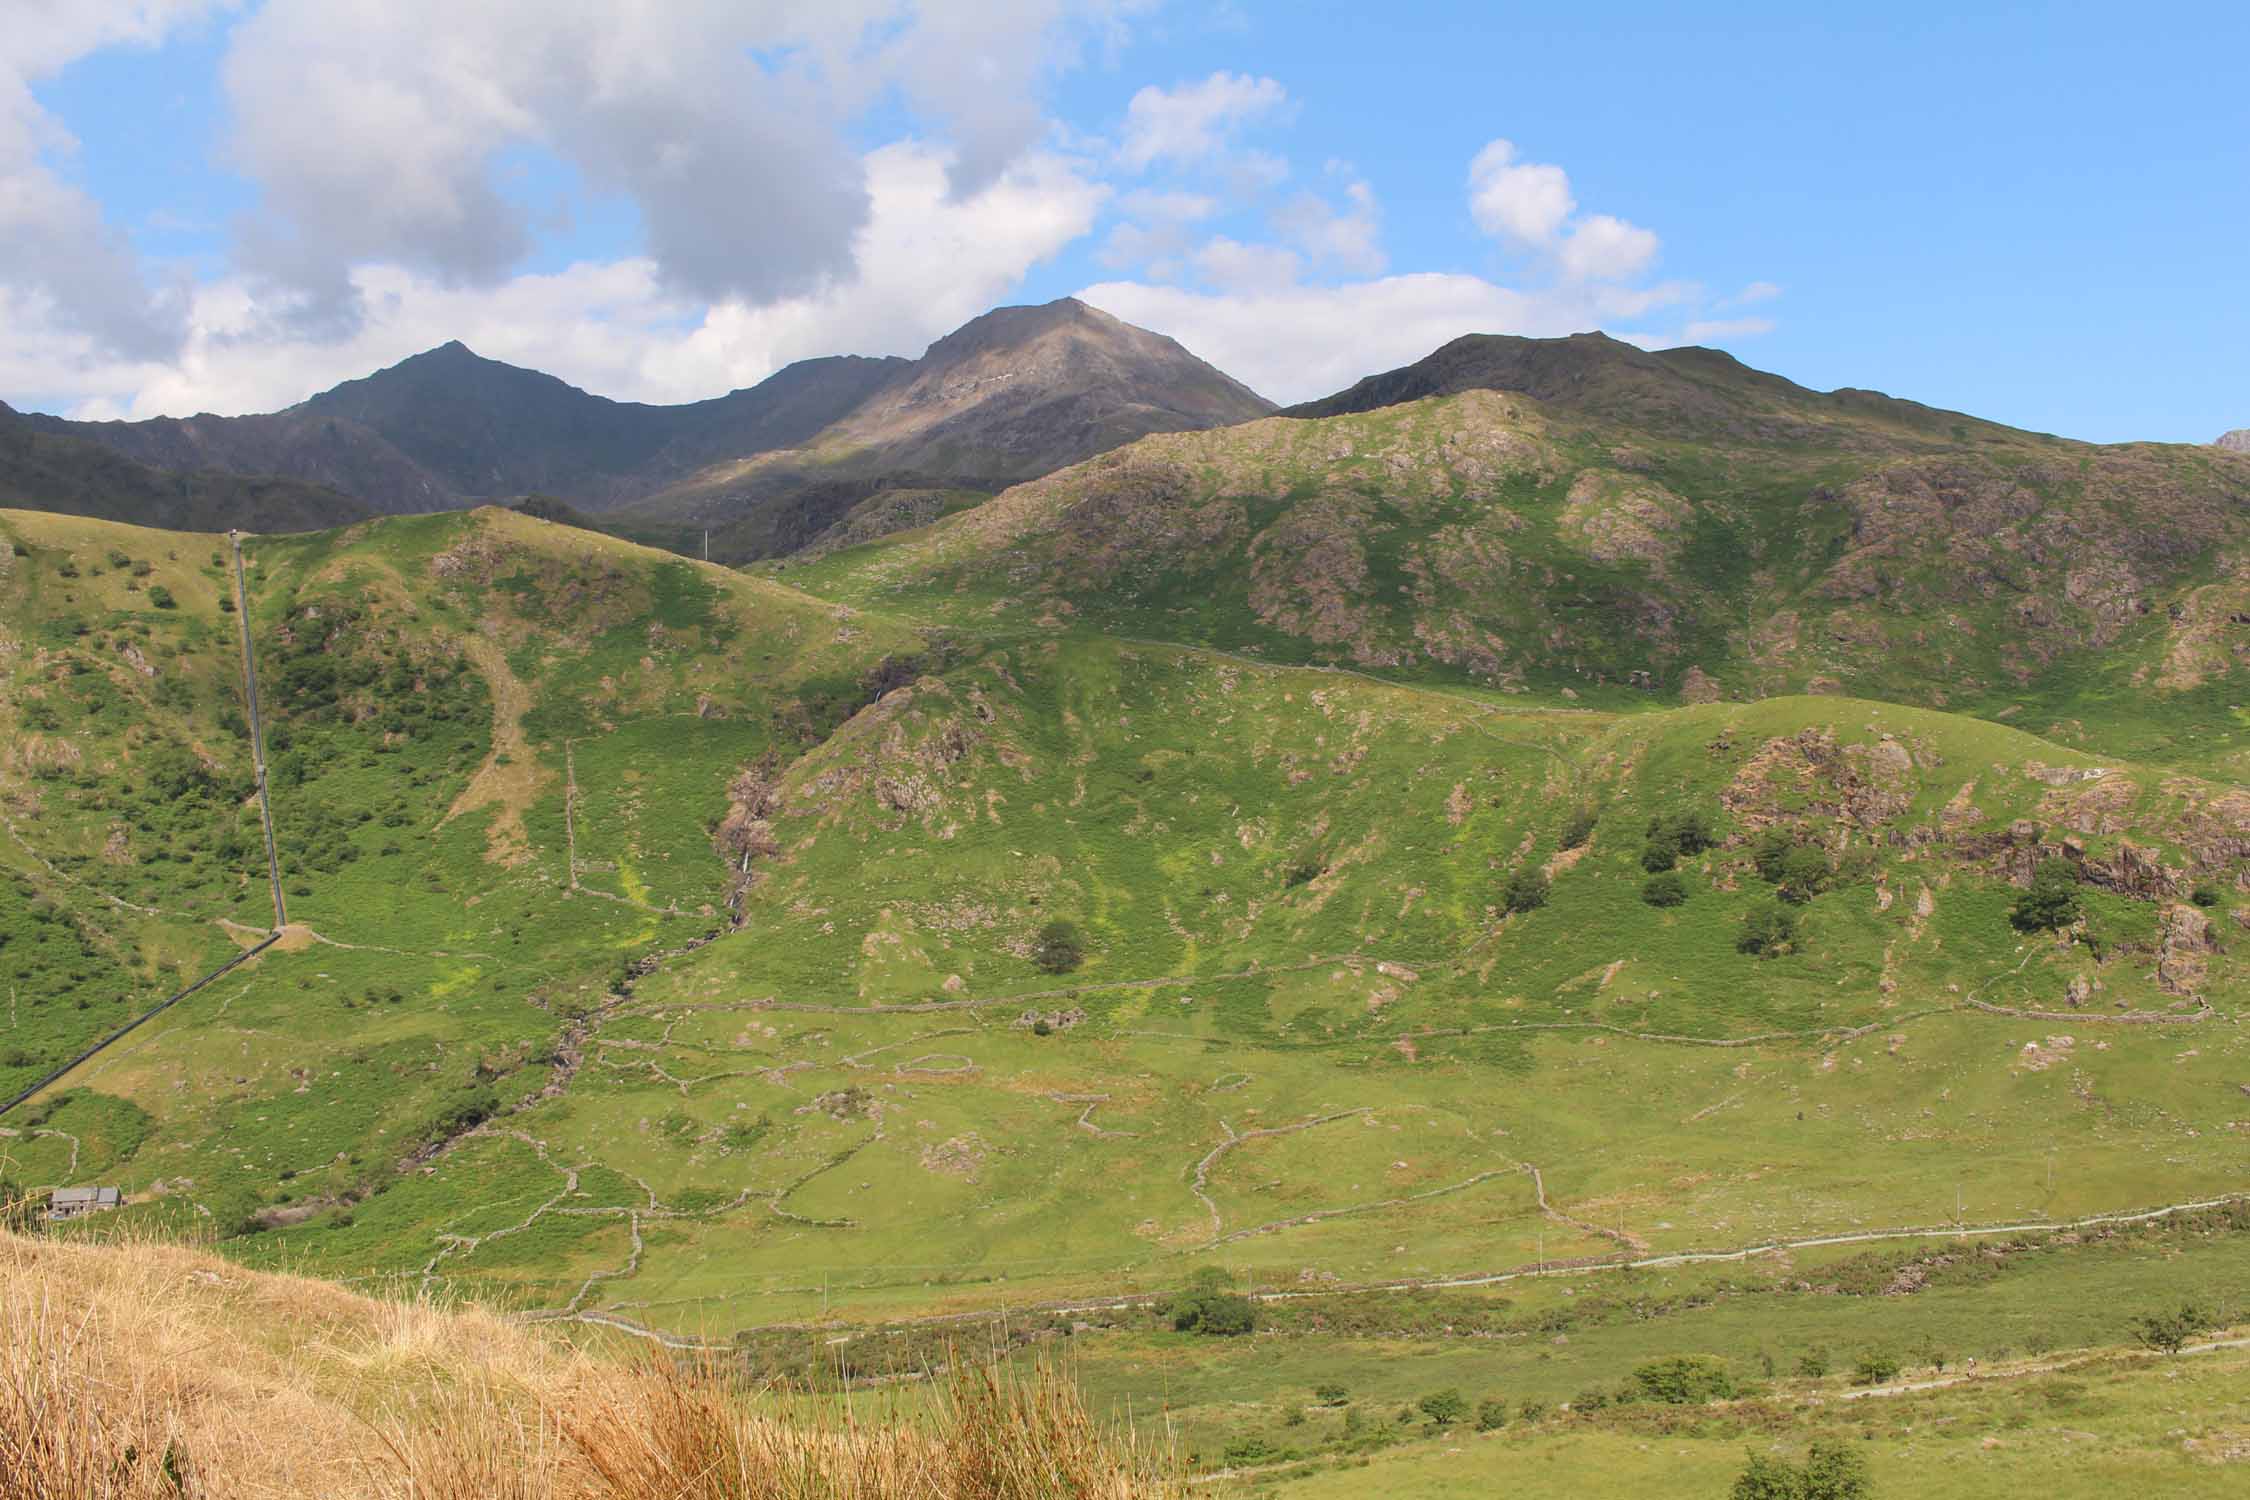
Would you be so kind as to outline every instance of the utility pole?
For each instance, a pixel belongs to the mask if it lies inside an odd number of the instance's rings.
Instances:
[[[709,548],[709,529],[705,528],[703,534],[703,560],[708,563],[710,557]]]

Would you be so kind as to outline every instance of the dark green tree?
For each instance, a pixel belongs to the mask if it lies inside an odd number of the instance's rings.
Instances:
[[[1641,887],[1641,898],[1649,905],[1660,908],[1672,908],[1680,906],[1687,900],[1688,892],[1683,878],[1674,870],[1651,875]]]
[[[1532,911],[1546,904],[1550,893],[1550,882],[1542,869],[1526,868],[1512,873],[1501,888],[1501,904],[1508,914],[1517,914]]]
[[[1782,900],[1795,904],[1806,904],[1827,887],[1831,874],[1826,852],[1814,846],[1800,845],[1790,849],[1780,860],[1777,893]]]
[[[2029,889],[2018,898],[2010,912],[2010,923],[2021,931],[2057,931],[2073,925],[2083,912],[2079,895],[2077,868],[2070,860],[2049,857],[2037,866]]]
[[[1040,928],[1034,951],[1034,963],[1044,972],[1057,975],[1068,973],[1078,968],[1084,959],[1084,945],[1079,931],[1073,923],[1057,919]]]
[[[1425,1395],[1418,1403],[1419,1410],[1433,1425],[1441,1427],[1449,1426],[1461,1420],[1470,1413],[1470,1404],[1459,1389],[1447,1388]]]
[[[1774,956],[1789,949],[1796,935],[1796,917],[1786,907],[1776,904],[1756,908],[1747,914],[1736,943],[1738,951],[1761,957]]]
[[[1498,1398],[1487,1398],[1478,1403],[1475,1428],[1480,1431],[1494,1431],[1506,1426],[1508,1414],[1506,1402]]]

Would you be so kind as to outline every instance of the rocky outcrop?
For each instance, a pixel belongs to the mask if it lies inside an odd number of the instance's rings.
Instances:
[[[2232,430],[2222,435],[2215,441],[2214,446],[2231,451],[2250,453],[2250,428],[2241,428]]]

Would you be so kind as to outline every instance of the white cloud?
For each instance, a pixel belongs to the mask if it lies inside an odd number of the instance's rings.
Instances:
[[[1625,280],[1651,266],[1661,247],[1655,233],[1605,213],[1575,218],[1578,206],[1566,172],[1558,166],[1520,161],[1516,146],[1506,139],[1494,139],[1472,159],[1468,180],[1470,214],[1482,231],[1515,247],[1547,255],[1563,276],[1576,280]]]
[[[1759,280],[1750,283],[1722,304],[1726,306],[1748,306],[1778,298],[1784,289],[1772,281]]]
[[[1498,138],[1484,147],[1472,161],[1469,172],[1470,205],[1473,219],[1485,233],[1528,247],[1552,246],[1576,206],[1566,174],[1560,167],[1519,162],[1514,144]]]
[[[1369,374],[1411,363],[1458,336],[1475,332],[1551,337],[1599,327],[1604,315],[1594,299],[1581,293],[1534,294],[1468,275],[1425,273],[1377,278],[1333,286],[1293,285],[1214,293],[1129,282],[1102,283],[1079,291],[1078,297],[1114,315],[1175,338],[1190,350],[1274,400],[1290,403],[1330,394]]]
[[[1345,186],[1345,208],[1337,209],[1316,194],[1298,194],[1275,215],[1276,228],[1315,260],[1357,274],[1374,274],[1384,269],[1387,260],[1380,243],[1380,216],[1373,190],[1364,180],[1353,180]]]
[[[1161,162],[1191,166],[1217,158],[1243,124],[1279,112],[1287,102],[1286,92],[1276,80],[1218,71],[1198,82],[1182,84],[1170,90],[1146,85],[1129,102],[1123,135],[1117,154],[1121,164],[1138,172]]]
[[[852,251],[872,209],[862,159],[846,142],[852,125],[895,91],[953,144],[948,191],[958,200],[988,188],[1046,132],[1038,89],[1073,54],[1082,25],[1112,25],[1139,0],[993,0],[941,5],[915,0],[648,0],[624,6],[608,0],[273,0],[236,30],[223,70],[233,116],[231,155],[263,193],[238,247],[244,267],[294,291],[301,327],[341,333],[355,315],[353,268],[370,263],[402,266],[444,284],[495,285],[512,273],[533,241],[539,211],[508,192],[500,167],[511,152],[558,158],[594,193],[630,200],[662,284],[687,299],[768,302],[806,296],[853,274]]]
[[[0,389],[40,391],[62,399],[73,415],[97,417],[271,410],[454,337],[489,357],[545,370],[604,395],[654,401],[692,400],[753,383],[793,359],[836,353],[918,354],[926,343],[1004,298],[1032,266],[1089,231],[1106,191],[1065,160],[1037,153],[1023,158],[980,193],[956,197],[950,152],[924,144],[901,142],[866,155],[871,211],[853,246],[855,271],[809,294],[754,306],[737,300],[710,306],[674,293],[651,258],[578,265],[550,275],[518,275],[489,288],[465,287],[397,264],[362,265],[350,274],[365,315],[349,336],[334,341],[291,337],[276,328],[267,288],[253,277],[231,276],[197,289],[186,347],[175,360],[120,361],[59,328],[32,303],[0,301]]]
[[[1223,236],[1207,242],[1194,256],[1196,269],[1205,281],[1225,290],[1259,292],[1289,286],[1297,280],[1301,264],[1299,256],[1284,247],[1246,244]]]
[[[184,331],[184,289],[173,285],[151,287],[146,269],[119,227],[109,222],[99,204],[56,171],[51,159],[72,155],[77,143],[63,126],[37,103],[31,84],[106,45],[156,45],[176,28],[226,8],[226,0],[5,0],[0,10],[0,168],[0,293],[41,310],[39,316],[112,352],[134,357],[158,356],[177,348]]]
[[[1559,248],[1559,261],[1566,275],[1582,280],[1621,280],[1639,273],[1654,260],[1660,247],[1656,234],[1603,213],[1586,217],[1573,226]]]

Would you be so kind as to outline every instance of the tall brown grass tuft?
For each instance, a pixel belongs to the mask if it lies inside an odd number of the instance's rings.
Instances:
[[[926,1386],[892,1389],[873,1413],[847,1398],[746,1388],[725,1360],[612,1359],[475,1308],[368,1299],[316,1280],[247,1272],[206,1253],[150,1242],[77,1243],[0,1233],[0,1500],[262,1500],[314,1495],[349,1500],[1177,1500],[1178,1466],[1101,1427],[1060,1371],[962,1364]]]

